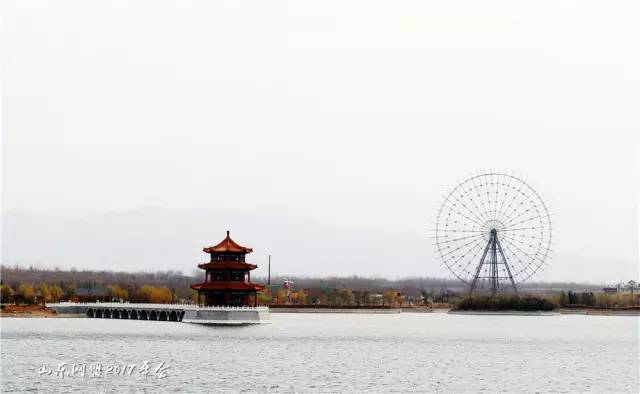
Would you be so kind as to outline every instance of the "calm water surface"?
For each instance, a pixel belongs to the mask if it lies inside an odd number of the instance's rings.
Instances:
[[[95,319],[1,319],[1,372],[3,392],[45,391],[50,392],[205,392],[315,392],[477,392],[639,392],[640,317],[608,316],[472,316],[404,313],[393,315],[359,314],[272,314],[273,324],[247,327],[208,327],[183,323]],[[116,363],[136,366],[131,376],[111,375],[100,377],[55,377],[60,362],[86,364],[88,376],[90,366],[100,362],[104,367]],[[167,378],[160,379],[152,371],[146,378],[138,373],[145,359],[154,370],[164,360]],[[43,364],[53,369],[52,375],[38,375]]]

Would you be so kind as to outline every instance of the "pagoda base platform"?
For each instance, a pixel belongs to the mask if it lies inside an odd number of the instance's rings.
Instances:
[[[63,314],[68,316],[75,315],[79,317],[84,316],[90,318],[166,321],[211,325],[243,325],[271,323],[269,307],[246,307],[202,306],[183,304],[150,304],[118,303],[106,302],[104,303],[56,303],[46,304],[48,308],[59,314]]]
[[[199,309],[186,311],[182,321],[186,323],[213,325],[245,325],[271,323],[269,307],[203,307]]]

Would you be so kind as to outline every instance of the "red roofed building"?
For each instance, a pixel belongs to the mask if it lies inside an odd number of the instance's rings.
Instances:
[[[205,282],[190,286],[198,292],[198,303],[210,306],[216,305],[223,306],[246,306],[250,305],[257,306],[257,292],[263,290],[264,286],[252,283],[250,279],[250,271],[256,269],[257,265],[245,263],[245,255],[252,252],[252,249],[238,244],[230,238],[228,230],[227,235],[218,245],[203,248],[203,251],[210,254],[211,258],[209,262],[197,266],[206,271]]]

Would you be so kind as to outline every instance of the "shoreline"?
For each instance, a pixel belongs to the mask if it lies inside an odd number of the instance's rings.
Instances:
[[[448,314],[468,315],[500,315],[523,316],[549,316],[572,315],[597,316],[633,316],[640,317],[640,311],[636,310],[625,310],[603,309],[572,310],[570,309],[559,309],[552,311],[500,311],[472,310],[458,311],[452,310],[448,311]]]
[[[14,318],[25,318],[29,319],[34,318],[45,318],[49,319],[68,318],[88,318],[83,314],[57,314],[53,313],[49,314],[30,314],[27,313],[23,314],[0,314],[0,319],[9,318],[9,319]]]
[[[400,308],[330,308],[270,308],[271,313],[316,313],[320,314],[325,313],[350,314],[398,314],[404,311]]]
[[[407,313],[414,314],[437,313],[446,313],[456,315],[536,316],[582,315],[593,316],[633,316],[640,317],[640,310],[634,309],[606,309],[588,308],[576,309],[562,308],[552,311],[486,311],[478,310],[456,311],[446,307],[428,308],[399,307],[395,308],[383,307],[331,307],[325,306],[319,307],[277,306],[268,307],[271,313],[307,313],[324,314],[328,313],[339,314],[394,314]],[[0,318],[86,318],[85,314],[65,313],[60,313],[40,305],[6,305],[0,311]]]
[[[558,312],[550,311],[492,311],[470,310],[458,311],[454,310],[450,310],[447,314],[464,315],[478,315],[509,316],[557,316],[562,315]]]
[[[563,315],[579,315],[602,316],[640,316],[640,310],[627,310],[605,309],[586,309],[582,310],[562,309],[558,309],[559,313]]]

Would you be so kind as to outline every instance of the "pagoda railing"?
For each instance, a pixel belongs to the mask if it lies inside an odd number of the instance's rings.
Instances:
[[[212,254],[211,257],[211,262],[220,261],[232,261],[245,262],[245,255],[243,254]]]

